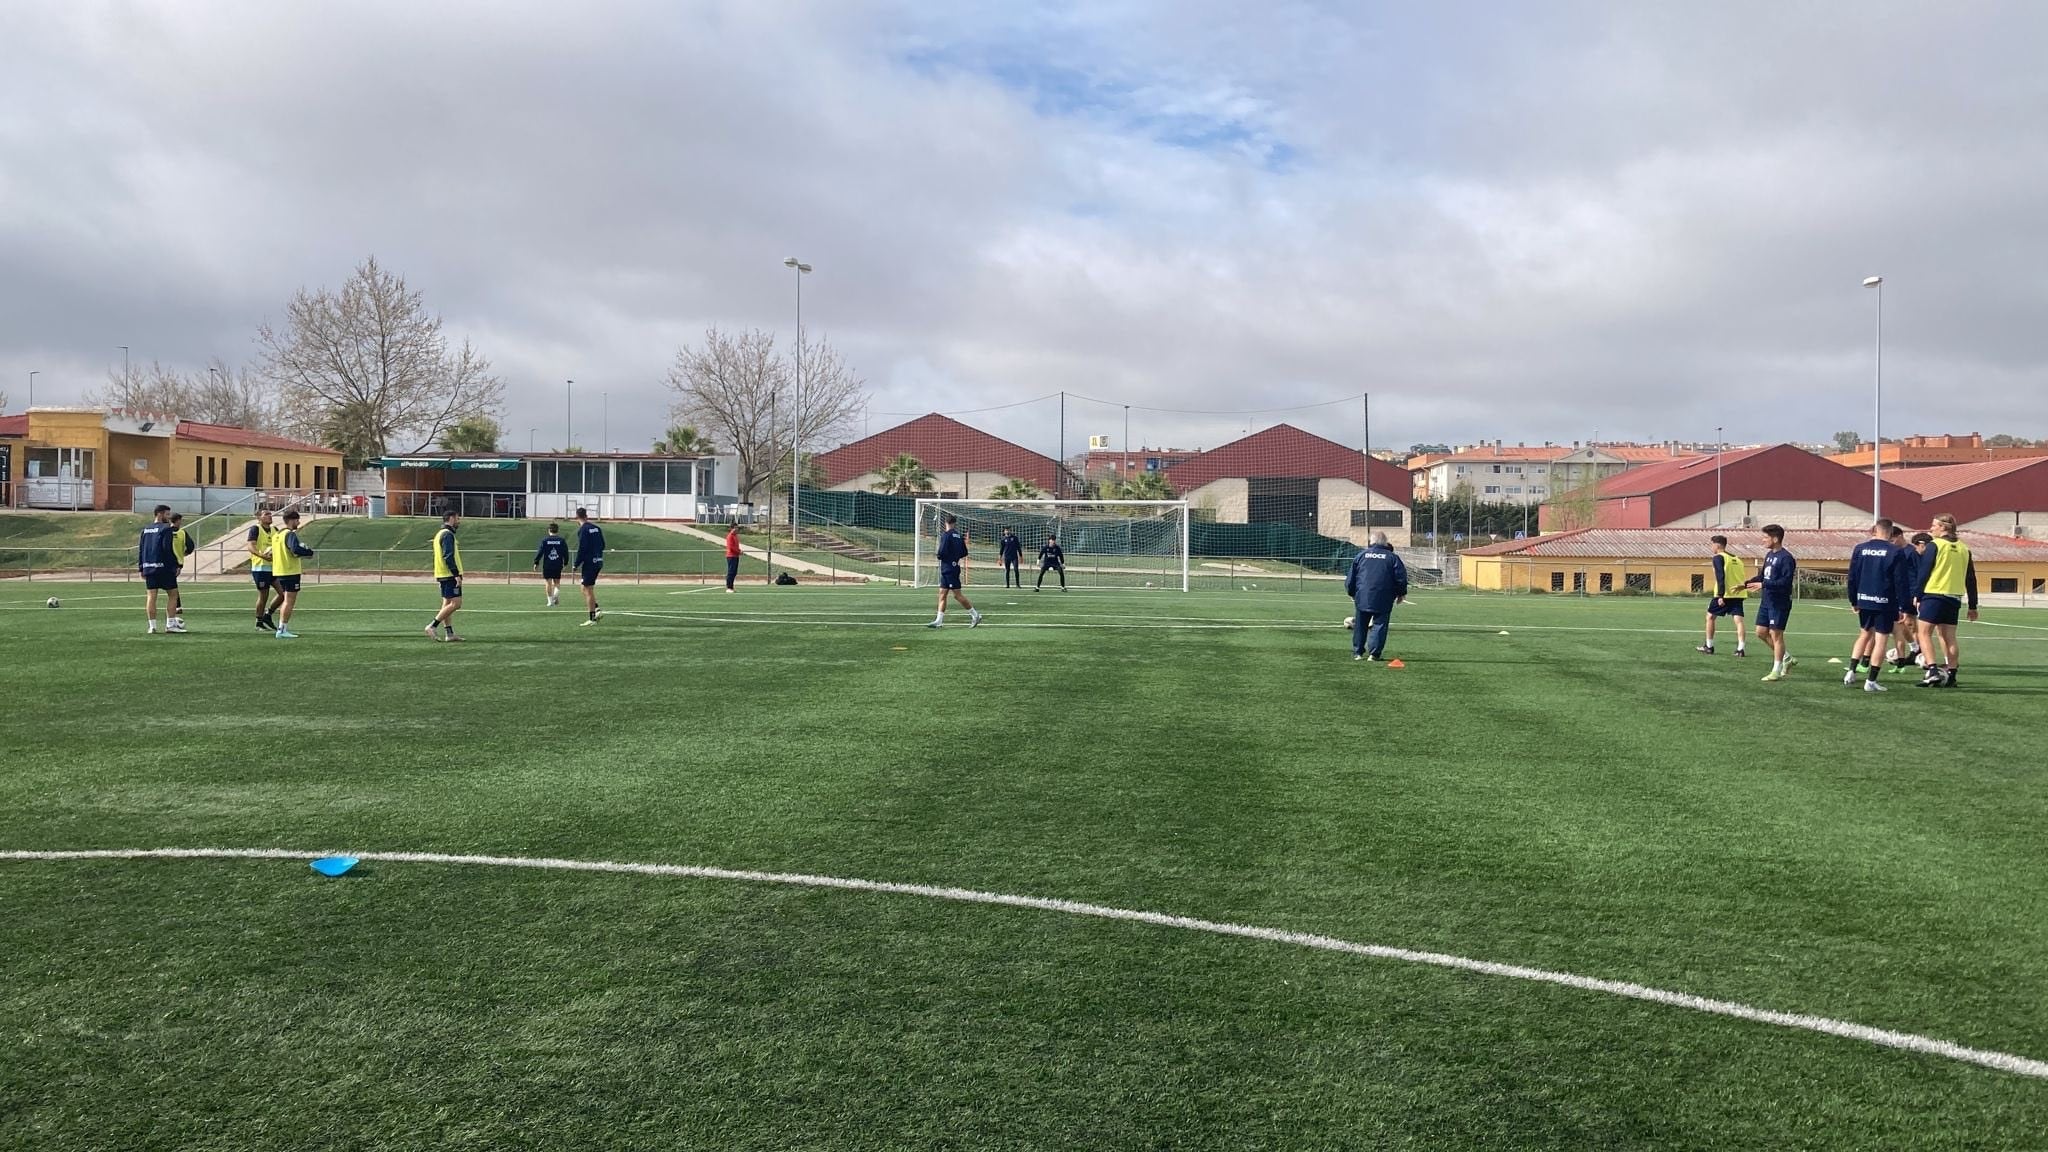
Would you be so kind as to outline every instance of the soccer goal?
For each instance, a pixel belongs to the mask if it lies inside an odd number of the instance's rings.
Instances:
[[[964,569],[966,586],[1001,588],[1006,580],[1000,545],[1004,530],[1015,531],[1020,549],[1019,569],[1025,585],[1040,585],[1040,550],[1050,539],[1058,542],[1063,555],[1065,587],[1188,589],[1189,511],[1186,501],[1107,500],[1041,500],[1009,501],[924,498],[916,500],[913,582],[918,588],[938,585],[937,547],[945,516],[953,515],[971,550]],[[1060,586],[1060,573],[1045,571],[1043,583],[1050,588]]]

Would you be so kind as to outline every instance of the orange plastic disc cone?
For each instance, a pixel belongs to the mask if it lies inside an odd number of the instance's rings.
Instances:
[[[1390,668],[1404,668],[1405,664],[1400,659],[1393,659],[1386,664]]]

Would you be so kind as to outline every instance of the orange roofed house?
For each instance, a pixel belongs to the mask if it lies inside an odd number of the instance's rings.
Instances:
[[[343,485],[343,457],[333,449],[247,429],[185,420],[172,415],[93,407],[39,407],[17,416],[0,417],[0,506],[23,508],[125,510],[157,500],[147,489],[230,488],[300,493],[339,491]]]

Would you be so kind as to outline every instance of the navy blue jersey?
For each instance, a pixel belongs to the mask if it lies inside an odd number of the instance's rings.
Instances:
[[[962,534],[956,530],[947,530],[940,535],[936,556],[942,572],[957,570],[961,561],[968,556],[968,547]]]
[[[1063,547],[1056,541],[1050,541],[1039,549],[1039,563],[1044,567],[1058,567],[1063,568],[1064,560]]]
[[[1355,557],[1346,580],[1345,590],[1353,599],[1357,610],[1369,613],[1383,613],[1391,609],[1393,602],[1407,595],[1408,585],[1404,564],[1390,546],[1373,545],[1364,549]]]
[[[139,541],[138,564],[141,572],[148,573],[165,570],[177,566],[172,537],[177,530],[171,524],[154,522],[142,528]]]
[[[1910,545],[1895,544],[1893,569],[1894,591],[1894,603],[1902,612],[1912,610],[1918,593],[1918,555]]]
[[[1021,540],[1013,534],[1005,534],[1000,541],[1000,551],[1001,559],[1006,563],[1015,563],[1021,558]]]
[[[605,548],[605,541],[601,530],[595,522],[585,521],[577,529],[576,552],[575,563],[580,566],[602,563]]]
[[[1860,611],[1898,610],[1899,604],[1900,573],[1898,548],[1885,539],[1869,539],[1857,545],[1852,553],[1848,576],[1848,588],[1855,607]]]
[[[1766,552],[1756,578],[1764,595],[1774,600],[1789,601],[1792,595],[1796,576],[1797,567],[1795,558],[1785,548],[1779,547]]]
[[[539,543],[533,563],[551,568],[560,569],[568,558],[568,544],[564,538],[555,534],[548,534],[543,537]]]

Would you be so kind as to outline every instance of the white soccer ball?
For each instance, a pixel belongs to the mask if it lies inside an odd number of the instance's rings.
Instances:
[[[56,609],[60,607],[60,600],[56,597],[49,597],[46,602],[46,606],[51,609]]]
[[[1355,626],[1355,617],[1346,617],[1343,623],[1343,627],[1347,629],[1353,629]]]
[[[1896,663],[1899,658],[1899,650],[1896,646],[1886,650],[1885,657],[1886,661]]]

